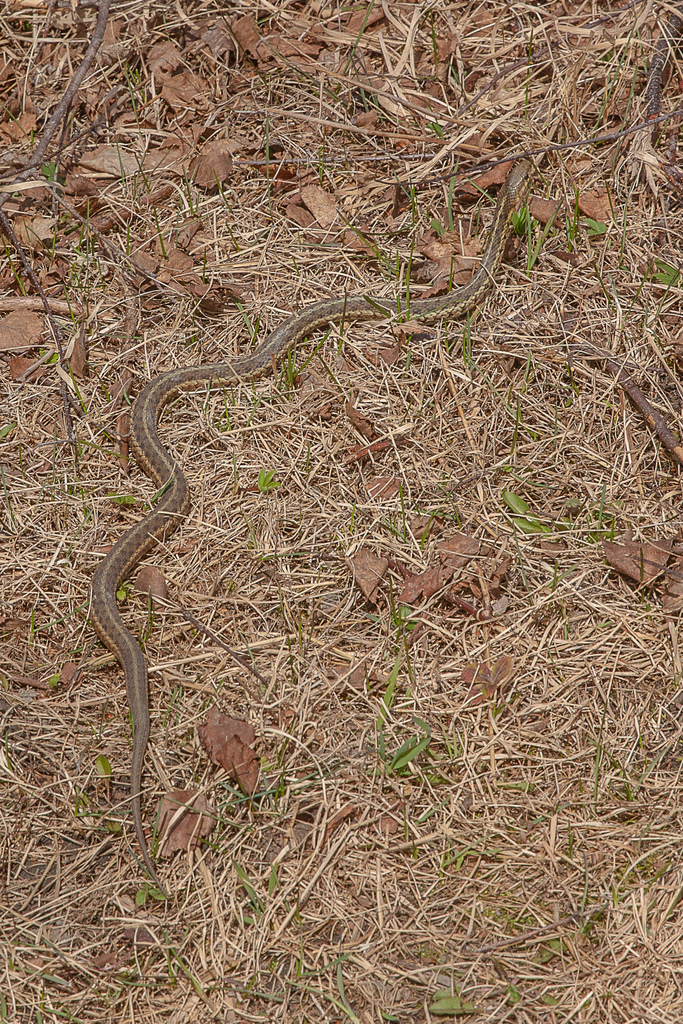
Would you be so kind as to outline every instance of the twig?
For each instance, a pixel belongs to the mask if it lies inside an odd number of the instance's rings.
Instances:
[[[243,668],[252,674],[261,684],[267,690],[268,684],[264,677],[254,668],[244,656],[234,651],[225,644],[214,632],[183,606],[178,604],[170,607],[176,607],[187,620],[207,637],[219,646]]]
[[[51,142],[61,122],[91,65],[104,37],[111,0],[101,0],[95,27],[91,41],[81,63],[44,129],[41,139],[24,169],[15,176],[12,185],[33,178],[38,176],[35,169],[40,166]],[[0,209],[10,196],[12,187],[10,184],[7,191],[0,192]]]
[[[650,428],[654,430],[665,448],[679,465],[683,467],[683,447],[667,425],[663,416],[652,407],[641,390],[627,371],[624,363],[620,363],[610,354],[592,346],[583,346],[577,350],[579,355],[585,355],[598,360],[613,376],[617,384],[622,388]]]

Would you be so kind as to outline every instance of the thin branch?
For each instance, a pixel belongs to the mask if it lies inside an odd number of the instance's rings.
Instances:
[[[107,22],[111,0],[101,0],[97,19],[91,41],[80,65],[45,127],[41,139],[25,167],[13,180],[13,185],[36,176],[35,169],[42,164],[43,159],[58,128],[92,63],[102,43]],[[11,184],[8,191],[0,191],[0,209],[11,195]]]

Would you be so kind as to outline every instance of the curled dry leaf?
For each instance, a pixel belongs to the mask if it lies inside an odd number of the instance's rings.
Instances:
[[[387,571],[388,563],[387,559],[377,556],[368,547],[362,547],[354,556],[345,560],[353,572],[355,580],[367,600],[375,604],[378,586]]]
[[[491,668],[487,662],[466,665],[462,672],[462,678],[465,683],[472,684],[467,697],[467,703],[477,705],[492,698],[498,690],[499,695],[503,692],[512,677],[514,666],[514,658],[504,655],[499,658]]]
[[[178,789],[174,789],[169,793],[165,794],[161,804],[159,832],[162,838],[160,856],[169,857],[178,850],[187,851],[198,848],[201,837],[210,835],[213,828],[214,814],[205,796],[201,795],[197,796],[196,792]],[[179,808],[185,808],[184,812],[175,819]]]
[[[259,777],[259,758],[250,746],[255,740],[254,728],[247,722],[234,719],[212,707],[209,712],[206,723],[198,728],[200,739],[211,760],[228,771],[245,793],[252,795],[256,789]]]
[[[346,401],[344,408],[345,414],[350,422],[358,432],[369,440],[374,440],[376,433],[373,424],[364,414],[357,410],[351,401]]]

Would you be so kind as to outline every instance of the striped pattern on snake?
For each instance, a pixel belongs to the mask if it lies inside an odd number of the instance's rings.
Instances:
[[[131,778],[131,802],[135,830],[148,872],[163,891],[149,853],[143,829],[140,800],[142,766],[149,735],[148,684],[145,658],[138,644],[125,625],[117,607],[116,594],[120,584],[158,542],[167,540],[190,510],[190,490],[181,469],[160,441],[157,426],[162,409],[179,393],[205,384],[239,380],[252,380],[264,374],[298,342],[332,321],[369,321],[389,319],[396,313],[396,302],[383,298],[357,296],[311,304],[282,323],[248,356],[236,360],[171,370],[145,385],[134,405],[131,422],[131,444],[138,464],[160,489],[154,510],[120,537],[92,575],[90,619],[99,637],[119,661],[124,671],[134,730]],[[461,316],[479,304],[490,289],[496,271],[502,259],[511,227],[511,216],[524,193],[531,164],[524,159],[513,166],[499,192],[495,214],[479,268],[468,283],[441,297],[410,301],[410,320],[432,322],[442,317]]]

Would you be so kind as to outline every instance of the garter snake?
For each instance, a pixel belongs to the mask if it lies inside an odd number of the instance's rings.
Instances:
[[[370,321],[391,318],[397,304],[387,299],[359,296],[313,303],[284,321],[250,355],[236,360],[170,370],[149,382],[141,391],[131,412],[130,441],[139,466],[159,488],[159,496],[153,511],[131,528],[117,541],[98,567],[92,578],[90,619],[101,640],[117,658],[125,672],[127,695],[132,714],[134,733],[131,776],[131,802],[136,835],[149,873],[158,882],[143,831],[140,802],[142,766],[149,734],[148,688],[145,658],[135,638],[126,627],[117,607],[116,592],[121,582],[159,541],[167,540],[190,510],[190,491],[182,471],[160,440],[157,425],[162,409],[183,389],[191,389],[205,383],[255,379],[269,370],[296,343],[333,320]],[[468,283],[441,297],[410,301],[410,319],[429,323],[443,316],[459,316],[474,308],[486,294],[502,259],[511,227],[511,216],[524,192],[531,164],[524,159],[513,166],[500,190],[493,221],[479,268]]]

